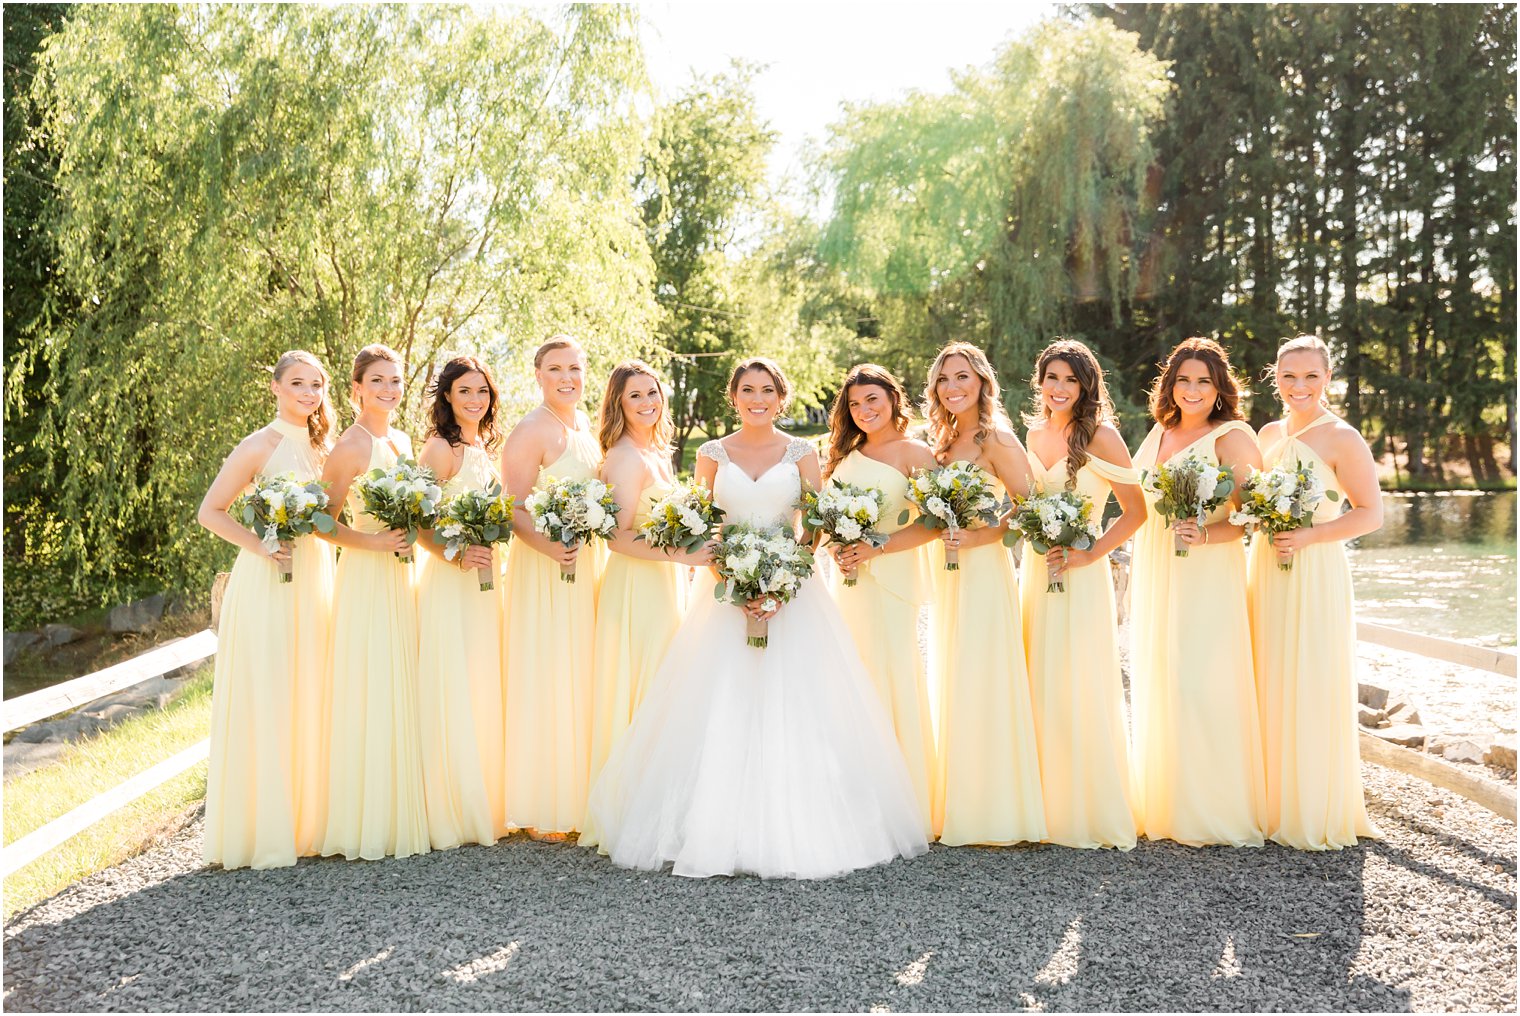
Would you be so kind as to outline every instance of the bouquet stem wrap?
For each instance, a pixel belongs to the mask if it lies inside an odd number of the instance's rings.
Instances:
[[[280,541],[281,548],[289,552],[291,556],[278,563],[280,574],[280,581],[283,585],[293,582],[293,541]]]
[[[747,616],[746,633],[748,647],[765,648],[768,644],[768,619]]]
[[[560,572],[561,580],[567,583],[574,584],[576,581],[576,568],[578,555],[576,560],[573,560],[567,564],[563,562],[560,566]]]
[[[486,566],[477,568],[477,574],[480,592],[490,591],[494,589],[494,576],[491,568]]]
[[[958,571],[960,568],[959,563],[958,548],[946,546],[944,549],[945,567],[946,571]],[[952,521],[947,530],[951,537],[954,537],[957,531],[957,528]]]
[[[1174,531],[1174,556],[1185,558],[1189,556],[1189,549],[1186,543],[1182,539],[1180,535]]]

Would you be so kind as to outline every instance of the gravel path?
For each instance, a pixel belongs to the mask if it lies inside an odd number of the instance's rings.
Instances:
[[[1369,800],[1387,839],[1337,853],[1212,849],[1145,843],[1130,854],[1049,848],[949,849],[827,882],[697,881],[623,871],[585,850],[513,838],[491,849],[468,847],[395,862],[304,861],[291,870],[222,872],[199,866],[199,822],[151,852],[91,878],[16,918],[4,933],[4,1004],[7,1010],[817,1010],[1514,1010],[1516,999],[1515,827],[1462,800],[1407,777],[1367,765]]]

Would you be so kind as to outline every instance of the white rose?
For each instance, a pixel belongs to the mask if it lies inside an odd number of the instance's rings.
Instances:
[[[932,515],[941,519],[948,520],[951,514],[949,506],[944,500],[938,497],[930,497],[925,503],[925,509]]]
[[[1285,496],[1280,496],[1275,501],[1273,507],[1275,512],[1280,515],[1285,516],[1291,514],[1292,502],[1290,498]]]
[[[607,520],[607,513],[601,505],[594,502],[586,506],[585,518],[588,526],[593,530],[600,530]]]
[[[843,518],[837,525],[838,537],[847,543],[854,542],[860,538],[862,531],[861,527],[851,519]]]

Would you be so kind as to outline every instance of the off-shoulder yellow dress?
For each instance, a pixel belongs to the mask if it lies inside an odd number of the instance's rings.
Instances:
[[[508,826],[545,833],[578,831],[582,826],[589,789],[592,713],[592,651],[595,632],[596,598],[606,555],[603,543],[594,540],[579,551],[575,583],[563,582],[557,562],[515,540],[508,551],[503,638],[506,723],[505,799]],[[595,439],[587,432],[568,431],[566,447],[558,460],[541,469],[535,485],[540,487],[548,479],[593,479],[601,458]],[[533,525],[525,508],[517,526]]]
[[[403,857],[429,850],[420,747],[417,684],[418,645],[415,564],[405,564],[392,553],[345,547],[338,560],[333,624],[331,742],[328,816],[320,853],[373,860],[388,856]],[[372,435],[370,460],[365,470],[392,467],[400,456],[411,457],[410,440],[393,429],[385,438]],[[388,527],[365,512],[356,484],[348,492],[351,527],[364,532],[380,532]]]
[[[926,546],[875,557],[858,569],[856,586],[846,586],[838,569],[833,570],[830,590],[853,637],[862,660],[891,719],[928,832],[933,835],[940,778],[928,692],[926,661],[919,642],[919,614],[933,600],[933,585]],[[885,505],[879,531],[889,534],[900,528],[897,521],[903,511],[912,509],[907,497],[908,478],[895,468],[856,450],[842,460],[831,476],[839,482],[882,489]]]
[[[1356,713],[1355,624],[1352,580],[1343,542],[1315,543],[1294,554],[1291,571],[1281,571],[1270,540],[1260,535],[1252,542],[1248,591],[1258,699],[1262,723],[1266,778],[1266,834],[1276,842],[1301,849],[1337,849],[1379,835],[1366,813],[1360,767]],[[1262,451],[1266,467],[1303,463],[1311,467],[1326,489],[1342,492],[1334,472],[1298,434],[1336,420],[1328,413]],[[1340,503],[1325,499],[1316,510],[1316,523],[1331,521],[1340,514]]]
[[[1074,847],[1116,847],[1127,850],[1135,846],[1137,825],[1131,798],[1128,734],[1119,654],[1112,574],[1107,558],[1065,573],[1065,592],[1048,592],[1047,559],[1026,546],[1022,561],[1020,596],[1041,763],[1049,842]],[[1076,490],[1091,498],[1096,511],[1101,512],[1115,482],[1139,483],[1138,472],[1091,456],[1078,472]],[[1068,466],[1065,456],[1048,468],[1031,449],[1029,459],[1037,490],[1055,492],[1065,488]]]
[[[1144,834],[1151,839],[1170,839],[1190,845],[1260,846],[1263,842],[1264,788],[1261,742],[1246,596],[1246,555],[1240,539],[1192,546],[1187,557],[1176,557],[1171,522],[1154,512],[1156,498],[1147,492],[1148,517],[1135,539],[1130,632],[1135,804]],[[1255,434],[1241,421],[1229,421],[1169,457],[1174,463],[1191,453],[1217,466],[1216,442],[1232,430]],[[1154,471],[1164,429],[1157,424],[1134,456],[1137,469]],[[1209,525],[1227,518],[1231,505],[1227,501],[1204,519]]]
[[[281,583],[277,566],[268,558],[241,549],[231,570],[221,614],[215,668],[203,851],[207,863],[262,869],[295,864],[297,856],[311,853],[325,817],[328,678],[327,669],[335,561],[332,546],[312,535],[293,542],[291,583]],[[302,482],[319,478],[321,463],[305,428],[277,419],[270,425],[281,437],[260,475],[290,474]]]
[[[501,663],[501,600],[496,588],[482,592],[476,569],[465,570],[420,549],[421,575],[418,586],[420,731],[426,810],[431,845],[435,849],[447,849],[467,842],[489,845],[506,833],[504,786],[504,714]],[[445,500],[467,490],[484,490],[498,479],[493,458],[482,448],[466,445],[459,471],[443,485]]]

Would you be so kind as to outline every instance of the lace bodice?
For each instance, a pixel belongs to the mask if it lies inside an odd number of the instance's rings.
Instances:
[[[718,463],[714,483],[714,500],[726,513],[726,522],[741,522],[762,526],[785,525],[791,522],[801,491],[800,472],[796,464],[813,449],[808,441],[792,437],[781,459],[757,477],[752,477],[730,459],[724,446],[717,440],[708,441],[699,448],[698,455]]]

